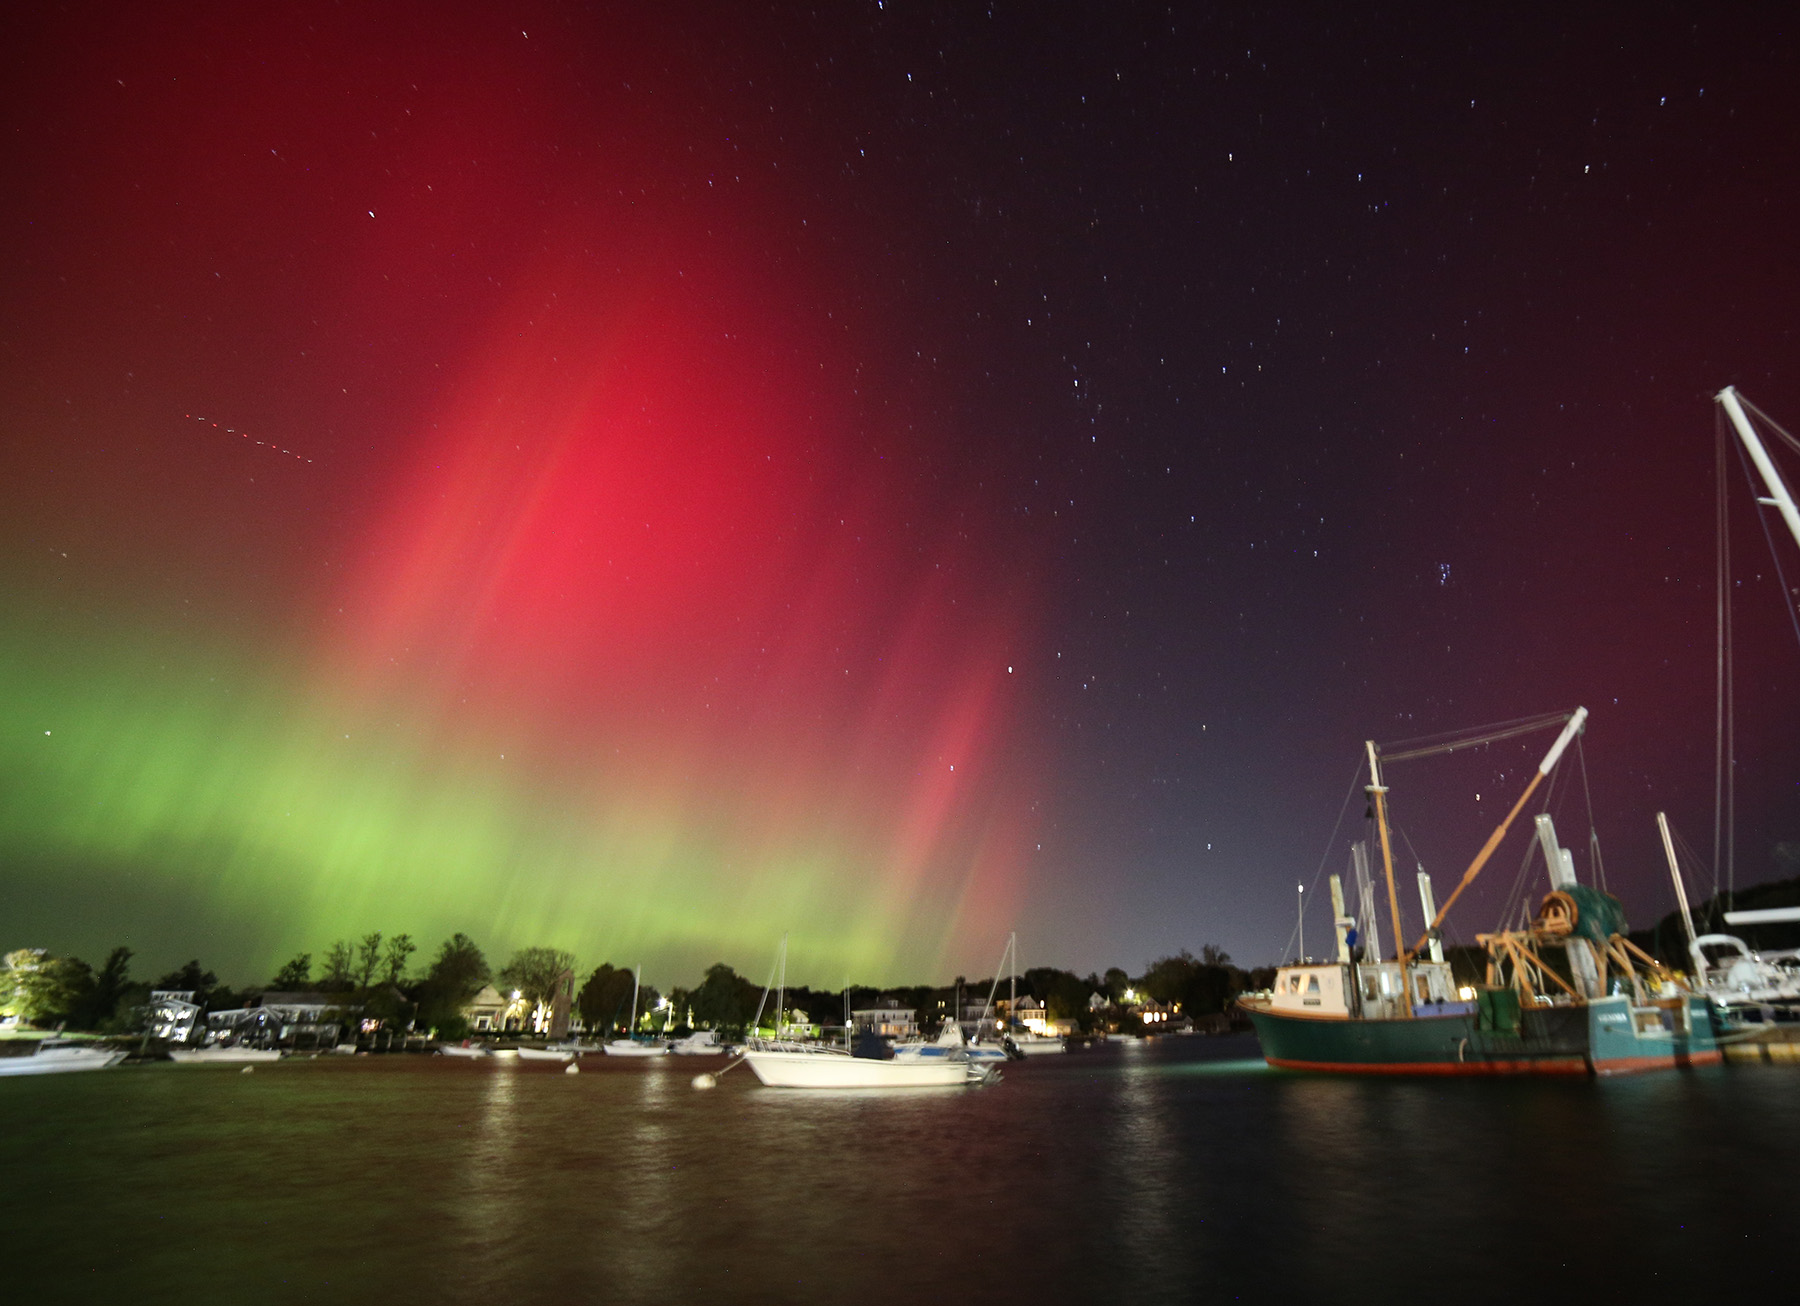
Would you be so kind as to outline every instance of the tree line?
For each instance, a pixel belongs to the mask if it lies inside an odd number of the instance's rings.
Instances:
[[[496,971],[474,940],[459,931],[443,942],[423,971],[411,971],[418,948],[409,935],[372,933],[331,944],[316,967],[311,953],[297,954],[279,968],[266,985],[232,989],[195,959],[149,983],[130,976],[131,948],[116,946],[98,968],[76,957],[51,955],[42,949],[15,949],[0,962],[0,1016],[13,1016],[32,1026],[121,1035],[140,1031],[152,990],[188,991],[204,1012],[242,1009],[270,993],[340,996],[345,1010],[387,1026],[458,1040],[473,1034],[463,1013],[489,983],[542,1019],[565,986],[573,990],[573,1007],[591,1036],[617,1035],[646,1027],[680,1033],[699,1027],[742,1038],[763,1008],[766,1023],[774,1023],[773,996],[723,962],[712,964],[692,988],[676,987],[665,997],[649,984],[636,988],[633,970],[603,962],[576,982],[574,954],[549,947],[520,948]],[[1131,990],[1195,1017],[1226,1011],[1239,993],[1271,983],[1273,971],[1245,971],[1209,944],[1198,958],[1186,951],[1154,961],[1135,979],[1120,967],[1086,975],[1044,966],[1030,969],[1017,976],[1017,991],[1044,1003],[1049,1017],[1089,1031],[1101,1017],[1092,1008],[1092,994],[1117,1009]],[[929,1034],[954,1012],[957,995],[979,1001],[997,986],[992,977],[948,986],[851,986],[837,990],[793,986],[786,991],[786,1011],[804,1011],[815,1024],[838,1024],[847,1012],[885,1001],[902,1005]]]

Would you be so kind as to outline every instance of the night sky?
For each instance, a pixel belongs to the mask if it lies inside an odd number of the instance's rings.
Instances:
[[[1652,822],[1658,808],[1710,860],[1713,771],[1715,390],[1732,383],[1777,419],[1800,426],[1797,51],[1782,9],[1634,5],[1605,16],[1430,6],[1337,17],[1285,7],[870,3],[820,6],[9,6],[0,21],[5,113],[0,151],[0,943],[96,955],[125,942],[148,973],[196,955],[237,983],[354,933],[473,934],[494,958],[540,942],[686,984],[719,958],[759,977],[785,929],[796,981],[889,983],[988,974],[1013,928],[1025,963],[1097,970],[1214,942],[1249,964],[1291,948],[1296,884],[1341,868],[1361,824],[1360,745],[1588,705],[1590,728],[1550,801],[1588,876],[1587,782],[1609,883],[1641,926],[1673,905]],[[1740,885],[1781,874],[1774,843],[1797,839],[1795,638],[1735,459]],[[1421,860],[1445,895],[1550,742],[1547,736],[1390,772],[1404,883]],[[1451,921],[1463,941],[1507,915],[1526,845],[1522,829]]]

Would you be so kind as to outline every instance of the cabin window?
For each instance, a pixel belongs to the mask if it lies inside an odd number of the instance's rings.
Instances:
[[[1424,1002],[1429,1000],[1429,984],[1426,976],[1421,975],[1416,978],[1417,997],[1419,1001]]]
[[[1320,990],[1319,979],[1316,975],[1309,978],[1306,990],[1308,993],[1317,994]]]

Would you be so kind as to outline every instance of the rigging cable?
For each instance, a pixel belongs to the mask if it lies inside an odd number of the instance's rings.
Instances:
[[[1325,868],[1346,812],[1349,808],[1357,788],[1357,781],[1362,777],[1364,760],[1360,757],[1339,813],[1327,842],[1326,849],[1307,891],[1316,892],[1320,879],[1325,872]],[[1303,903],[1297,915],[1295,926],[1282,950],[1281,956],[1289,955],[1289,948],[1297,946],[1301,923],[1300,915],[1303,911]]]
[[[1387,746],[1377,745],[1377,753],[1384,762],[1391,763],[1484,745],[1559,725],[1569,720],[1571,713],[1559,712],[1538,715],[1455,732],[1447,732],[1401,740]]]
[[[1601,855],[1588,774],[1585,762],[1582,736],[1578,734],[1575,743],[1587,812],[1589,831],[1590,872],[1598,880],[1598,886],[1602,892],[1608,892],[1603,861]]]

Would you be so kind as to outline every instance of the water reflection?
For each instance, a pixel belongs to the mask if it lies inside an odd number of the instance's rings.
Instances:
[[[1607,1082],[1360,1081],[1271,1073],[1246,1060],[1243,1041],[1193,1039],[1068,1055],[1009,1067],[1000,1086],[969,1091],[837,1094],[766,1090],[740,1070],[703,1094],[690,1089],[691,1067],[642,1062],[562,1068],[393,1057],[274,1067],[250,1077],[168,1070],[5,1085],[10,1126],[0,1133],[0,1221],[26,1256],[9,1267],[9,1293],[149,1302],[493,1302],[839,1301],[873,1306],[947,1294],[1045,1302],[1366,1299],[1429,1283],[1473,1301],[1515,1300],[1523,1283],[1664,1300],[1688,1284],[1716,1293],[1787,1265],[1788,1176],[1800,1147],[1800,1109],[1791,1071],[1775,1065]]]

